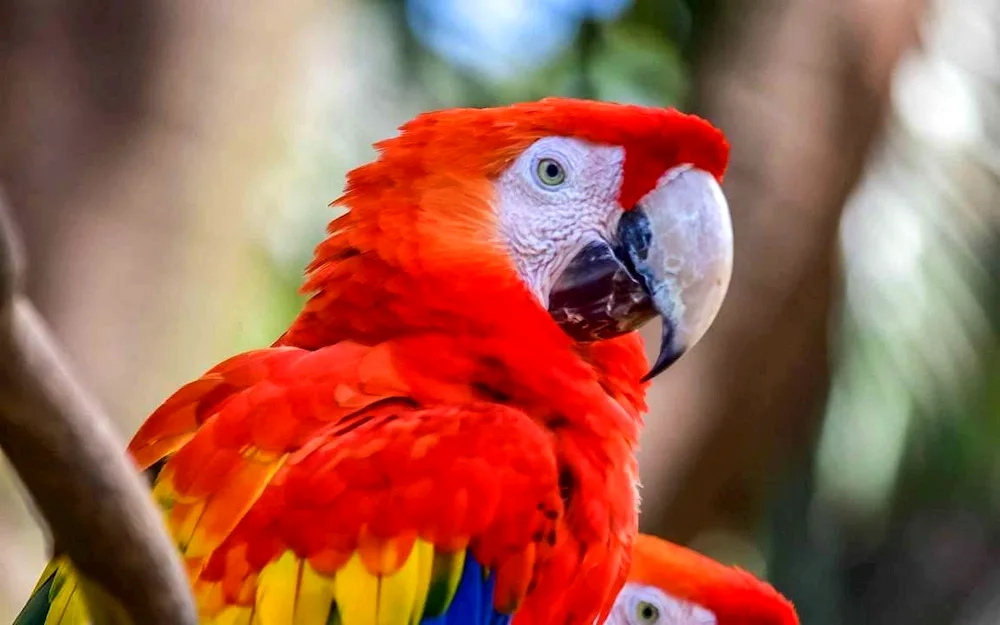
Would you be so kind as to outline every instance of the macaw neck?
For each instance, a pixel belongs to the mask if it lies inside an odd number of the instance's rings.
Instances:
[[[644,408],[644,385],[639,381],[647,365],[641,341],[635,333],[589,345],[577,343],[562,331],[515,274],[470,266],[457,266],[445,276],[404,269],[371,254],[358,254],[320,268],[322,280],[313,279],[314,294],[292,325],[276,344],[315,349],[347,340],[372,346],[391,342],[397,365],[411,370],[411,376],[426,377],[479,389],[486,399],[499,399],[520,406],[541,421],[587,420],[600,399],[612,398],[626,421],[596,426],[627,430],[625,439],[634,440]]]

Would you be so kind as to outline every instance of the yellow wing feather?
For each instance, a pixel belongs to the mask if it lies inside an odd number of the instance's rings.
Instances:
[[[15,625],[90,625],[97,622],[103,625],[130,625],[131,621],[122,607],[114,598],[79,573],[67,558],[59,557],[53,559],[46,567],[32,594],[45,593],[44,600],[47,605],[38,610],[31,610],[32,602],[27,605],[24,612],[15,620]]]
[[[417,625],[424,614],[433,577],[438,577],[440,597],[438,603],[448,604],[456,591],[464,562],[464,555],[460,553],[441,558],[430,542],[416,539],[409,555],[393,573],[384,576],[371,571],[357,551],[333,576],[320,573],[305,560],[288,551],[262,569],[258,579],[254,606],[227,606],[204,621],[210,625],[326,625],[331,622],[340,625]]]

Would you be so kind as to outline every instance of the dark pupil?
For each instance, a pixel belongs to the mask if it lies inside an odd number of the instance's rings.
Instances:
[[[651,620],[654,616],[654,608],[649,605],[642,606],[641,615],[644,620]]]
[[[550,162],[546,164],[545,173],[550,178],[556,178],[559,173],[559,167],[554,163]]]

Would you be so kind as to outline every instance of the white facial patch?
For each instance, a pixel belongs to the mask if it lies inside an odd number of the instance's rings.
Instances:
[[[628,583],[621,589],[605,625],[717,625],[717,618],[713,612],[696,604],[675,598],[655,587],[632,583]]]
[[[534,142],[497,180],[497,209],[503,237],[521,277],[543,305],[547,308],[549,293],[558,275],[586,244],[601,239],[610,240],[622,211],[617,201],[623,178],[624,149],[618,147],[602,146],[567,137],[547,137]]]

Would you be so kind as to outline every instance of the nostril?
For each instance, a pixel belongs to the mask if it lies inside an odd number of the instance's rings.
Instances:
[[[647,260],[652,240],[652,232],[648,217],[643,209],[638,205],[631,210],[624,213],[619,220],[617,231],[618,244],[614,247],[614,253],[631,274],[637,278],[646,275],[636,265],[637,261],[641,263]]]
[[[623,214],[619,221],[618,228],[619,241],[622,246],[629,250],[641,260],[646,260],[652,239],[652,232],[648,216],[642,208],[638,206]]]

